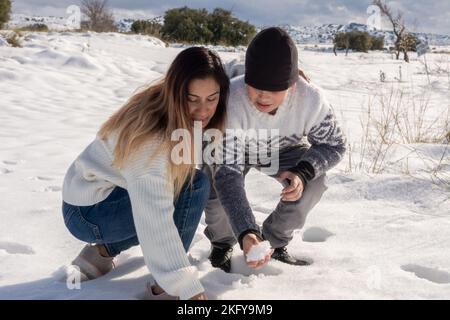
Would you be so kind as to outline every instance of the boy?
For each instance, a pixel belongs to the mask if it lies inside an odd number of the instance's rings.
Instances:
[[[293,257],[288,253],[286,247],[293,237],[294,229],[302,229],[307,215],[318,202],[326,189],[325,180],[325,172],[334,166],[342,159],[346,149],[345,138],[337,124],[331,108],[319,90],[299,76],[297,49],[289,35],[280,28],[268,28],[257,34],[250,44],[246,52],[245,75],[235,78],[231,81],[230,96],[228,104],[226,129],[259,130],[279,130],[278,171],[269,175],[285,185],[278,205],[263,223],[262,229],[257,225],[245,192],[244,184],[245,176],[251,167],[261,170],[265,167],[261,163],[250,164],[248,160],[250,151],[238,143],[237,155],[241,153],[245,155],[244,161],[205,166],[204,170],[209,177],[213,187],[205,210],[207,227],[205,233],[212,243],[212,250],[209,258],[213,266],[230,273],[233,246],[238,242],[245,256],[253,246],[267,239],[274,250],[271,257],[285,263],[293,265],[304,265],[309,263]],[[249,267],[257,268],[267,263],[270,258],[269,254],[262,260],[247,263]],[[309,145],[301,142],[304,136],[308,139]],[[258,146],[262,143],[271,144],[267,141],[258,141]]]

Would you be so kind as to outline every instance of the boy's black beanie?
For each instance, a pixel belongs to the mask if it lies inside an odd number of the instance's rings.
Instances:
[[[272,91],[282,91],[287,89],[296,82],[299,76],[298,71],[298,56],[297,49],[293,41],[290,37],[283,29],[276,27],[272,27],[263,30],[256,35],[251,42],[246,52],[245,71],[245,83],[259,90]]]

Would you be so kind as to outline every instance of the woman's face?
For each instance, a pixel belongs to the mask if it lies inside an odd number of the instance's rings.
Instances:
[[[202,121],[202,128],[206,127],[215,113],[217,108],[220,96],[220,87],[215,78],[209,77],[204,79],[195,79],[191,80],[188,86],[188,98],[187,96],[189,112],[192,121]]]
[[[266,91],[257,89],[251,86],[247,85],[247,90],[248,96],[253,105],[260,111],[264,113],[274,114],[279,106],[281,105],[285,98],[289,89],[288,90],[272,92],[273,91]]]

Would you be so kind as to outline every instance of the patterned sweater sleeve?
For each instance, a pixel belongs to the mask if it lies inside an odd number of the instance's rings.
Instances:
[[[298,174],[305,184],[310,181],[322,175],[341,161],[346,151],[346,139],[337,121],[332,109],[330,107],[325,117],[318,123],[313,126],[306,134],[308,141],[311,145],[307,152],[304,155],[298,165],[290,170],[291,171]]]
[[[214,186],[225,211],[229,218],[233,231],[242,247],[242,237],[250,231],[259,235],[260,229],[256,222],[249,202],[245,191],[244,174],[244,152],[245,147],[243,141],[234,135],[225,135],[224,144],[224,164],[215,165],[213,170],[214,174]]]

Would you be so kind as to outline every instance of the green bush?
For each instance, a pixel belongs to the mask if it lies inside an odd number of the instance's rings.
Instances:
[[[382,37],[371,37],[372,39],[371,49],[369,50],[383,50],[384,48],[384,43],[385,41],[384,36],[380,36]]]
[[[383,50],[384,46],[384,37],[375,37],[366,32],[356,31],[350,31],[352,32],[340,33],[336,34],[333,41],[337,49],[350,49],[359,52],[367,52],[370,50]]]
[[[334,44],[337,49],[350,49],[350,40],[349,33],[337,33],[334,38],[333,41]]]
[[[191,9],[187,7],[182,7],[169,10],[165,13],[164,20],[164,25],[162,29],[162,34],[165,40],[191,43],[218,44],[230,45],[234,46],[239,45],[246,45],[256,32],[255,27],[232,16],[232,12],[217,7],[211,14],[205,9]]]
[[[9,0],[0,0],[0,28],[4,28],[2,27],[8,22],[10,18],[11,8],[11,1]]]
[[[225,31],[223,40],[225,44],[228,44],[232,46],[243,45],[248,45],[250,41],[256,33],[256,28],[247,22],[244,22],[236,19]]]
[[[213,36],[212,32],[208,29],[207,23],[208,19],[208,13],[206,9],[191,9],[186,7],[168,10],[165,14],[164,19],[164,24],[162,31],[164,38],[170,41],[176,41],[192,43],[209,43]]]
[[[49,30],[47,25],[45,24],[40,23],[36,23],[34,24],[28,25],[24,27],[23,27],[19,30],[25,31],[42,32],[48,32]]]
[[[368,52],[371,47],[371,38],[369,34],[364,32],[355,32],[350,38],[350,47],[354,50],[358,52]]]
[[[131,30],[134,33],[144,34],[159,37],[161,36],[162,26],[162,25],[155,21],[143,20],[138,20],[132,23]]]
[[[247,22],[244,22],[232,16],[232,12],[217,7],[209,16],[208,25],[209,30],[214,34],[211,41],[214,44],[226,44],[234,46],[241,45],[247,45],[256,32],[256,28]]]
[[[226,33],[227,25],[229,25],[231,20],[233,19],[230,11],[224,10],[225,9],[216,8],[210,15],[208,21],[208,27],[210,31],[211,31],[213,35],[211,41],[215,45],[223,41],[224,35]]]

